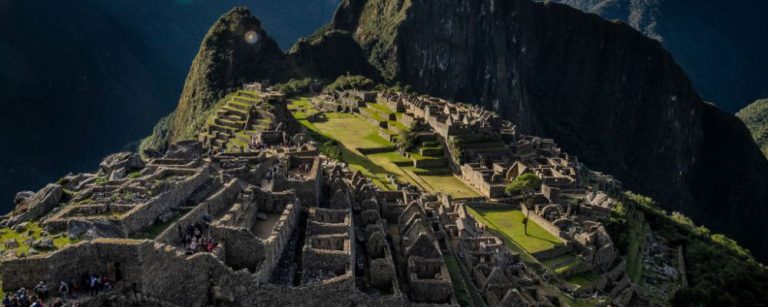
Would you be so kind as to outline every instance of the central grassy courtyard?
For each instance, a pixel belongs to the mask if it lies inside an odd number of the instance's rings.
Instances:
[[[476,197],[480,195],[446,170],[446,168],[436,169],[427,169],[414,167],[411,159],[402,155],[395,151],[395,146],[390,141],[379,135],[379,128],[360,116],[351,113],[321,112],[314,108],[306,98],[291,100],[288,108],[296,119],[309,131],[310,137],[323,142],[331,140],[337,141],[344,161],[349,164],[352,169],[359,170],[377,185],[390,191],[398,188],[387,179],[387,175],[393,175],[400,182],[407,182],[427,191],[447,193],[456,198]],[[379,149],[377,153],[364,154],[361,150]]]
[[[477,208],[467,207],[469,213],[482,223],[501,234],[516,245],[516,249],[522,248],[524,251],[531,254],[551,249],[559,245],[563,244],[558,238],[542,228],[534,222],[528,221],[527,232],[523,223],[524,215],[520,209],[498,208]]]

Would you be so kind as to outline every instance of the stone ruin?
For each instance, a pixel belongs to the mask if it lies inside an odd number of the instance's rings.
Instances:
[[[77,238],[77,243],[37,255],[4,258],[1,269],[4,290],[31,287],[42,279],[52,284],[100,271],[116,282],[114,289],[101,295],[80,297],[82,306],[120,305],[175,306],[242,305],[288,305],[455,306],[460,303],[453,289],[458,277],[469,283],[489,306],[557,306],[563,303],[544,286],[552,279],[542,266],[526,262],[506,248],[502,240],[467,213],[468,200],[456,201],[445,195],[434,195],[411,189],[383,191],[357,171],[352,171],[344,164],[321,157],[289,115],[283,97],[252,84],[230,96],[201,131],[197,139],[174,144],[164,153],[151,153],[144,158],[134,153],[119,153],[106,157],[94,173],[71,174],[35,193],[21,191],[14,200],[18,208],[0,221],[7,228],[35,220],[49,234]],[[552,254],[575,253],[585,261],[560,277],[590,271],[598,272],[604,280],[592,290],[602,291],[623,305],[632,297],[633,289],[606,229],[598,220],[616,206],[610,189],[620,189],[620,184],[608,176],[589,171],[549,140],[519,134],[514,126],[482,108],[453,103],[437,98],[390,92],[343,92],[313,99],[315,106],[333,103],[349,110],[376,99],[402,114],[403,124],[419,122],[427,126],[435,142],[446,145],[451,156],[449,169],[484,196],[487,204],[514,207],[530,213],[530,219],[565,242]],[[520,203],[520,197],[503,195],[504,185],[525,173],[533,173],[544,183],[529,205]],[[184,242],[191,229],[200,229],[218,245],[209,250],[191,252]],[[451,267],[450,258],[459,266]]]

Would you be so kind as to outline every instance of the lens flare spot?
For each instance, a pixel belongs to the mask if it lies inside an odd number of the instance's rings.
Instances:
[[[252,30],[251,31],[247,31],[245,34],[245,41],[250,44],[254,44],[258,42],[260,38],[260,35],[256,32]]]

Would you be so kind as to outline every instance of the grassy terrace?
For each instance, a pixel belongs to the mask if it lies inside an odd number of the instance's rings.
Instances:
[[[518,249],[522,248],[527,253],[534,253],[547,250],[563,243],[559,239],[548,232],[533,222],[528,222],[528,229],[526,234],[523,223],[524,214],[518,209],[478,209],[467,207],[468,211],[481,222],[491,228],[497,231],[510,240],[514,242]]]
[[[42,229],[38,223],[31,222],[23,231],[15,231],[9,228],[4,228],[0,229],[0,248],[0,252],[4,253],[9,250],[5,245],[6,242],[12,239],[16,241],[20,246],[14,250],[18,256],[22,253],[28,253],[31,246],[27,242],[31,239],[32,241],[40,239],[42,235]],[[52,237],[54,245],[57,249],[78,241],[74,239],[71,239],[64,234],[60,234]]]
[[[393,147],[393,144],[378,134],[379,128],[360,117],[353,114],[328,112],[324,114],[324,118],[310,121],[311,117],[318,112],[305,97],[291,101],[289,108],[293,115],[309,132],[310,136],[320,141],[335,140],[339,142],[344,161],[348,163],[352,169],[359,170],[376,184],[384,189],[391,190],[397,188],[386,179],[388,174],[394,175],[399,182],[408,182],[428,191],[449,193],[455,197],[476,197],[477,193],[451,174],[440,174],[428,169],[417,168],[403,165],[411,165],[412,160],[394,151],[364,155],[357,148],[372,148]]]

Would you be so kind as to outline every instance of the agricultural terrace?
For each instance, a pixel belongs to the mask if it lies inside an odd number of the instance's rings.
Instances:
[[[406,157],[397,152],[393,143],[381,136],[380,129],[359,114],[331,112],[320,112],[305,98],[299,98],[291,101],[288,107],[293,115],[308,131],[310,137],[322,143],[333,140],[337,141],[342,159],[349,164],[351,168],[360,171],[377,185],[386,190],[393,190],[398,188],[388,180],[388,175],[393,175],[398,182],[407,182],[427,191],[447,193],[457,198],[475,197],[480,195],[447,171],[447,167],[435,168],[418,168],[414,166],[413,159],[437,159],[432,157],[421,157],[417,154]],[[368,105],[366,114],[377,114],[391,112],[386,106],[376,103],[372,103]],[[392,120],[384,133],[394,135],[407,128],[397,121]],[[381,115],[375,115],[382,120],[387,120]]]

